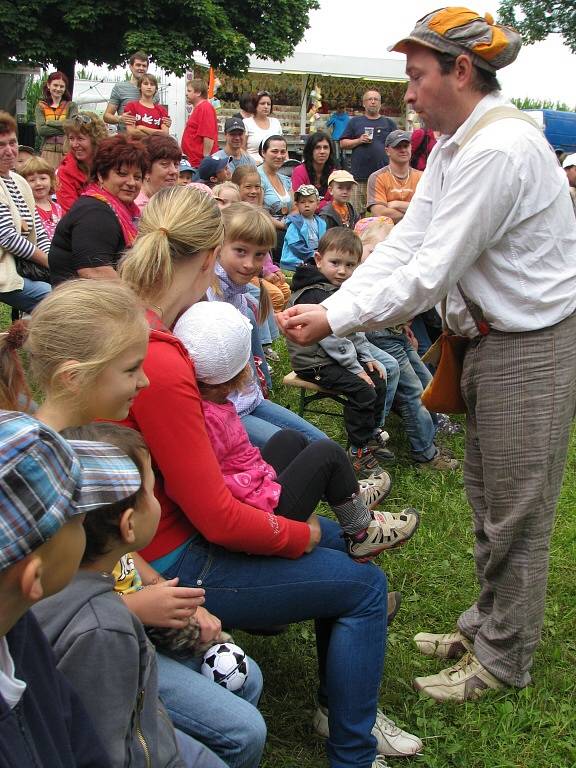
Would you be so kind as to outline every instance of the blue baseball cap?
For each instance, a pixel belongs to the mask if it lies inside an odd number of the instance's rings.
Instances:
[[[197,174],[200,181],[209,181],[211,177],[216,175],[220,171],[227,167],[232,157],[226,156],[218,158],[207,156],[200,163]]]
[[[67,441],[53,430],[28,415],[12,411],[0,411],[0,572],[18,562],[51,538],[73,516],[104,507],[134,495],[141,488],[141,476],[136,466],[120,449],[105,443],[86,441]]]
[[[189,160],[185,157],[183,157],[180,162],[179,167],[179,172],[190,172],[195,173],[195,168],[190,164]]]

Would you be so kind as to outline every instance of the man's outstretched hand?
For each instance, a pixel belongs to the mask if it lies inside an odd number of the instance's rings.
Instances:
[[[317,341],[331,334],[332,330],[328,322],[326,309],[321,305],[299,304],[276,314],[276,319],[282,333],[288,338],[297,344],[304,345]]]

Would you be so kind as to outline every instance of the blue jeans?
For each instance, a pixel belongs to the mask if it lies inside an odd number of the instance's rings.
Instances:
[[[175,734],[177,744],[180,757],[185,768],[227,768],[226,764],[216,755],[202,744],[180,730],[176,729]]]
[[[380,426],[383,426],[386,418],[391,410],[396,392],[400,375],[399,365],[396,359],[385,351],[374,344],[370,342],[370,349],[376,361],[380,363],[386,369],[386,384],[387,388],[384,409]]]
[[[157,653],[159,695],[163,702],[175,727],[192,737],[207,747],[231,768],[258,768],[266,740],[266,725],[257,707],[263,685],[262,675],[257,663],[249,659],[249,675],[241,692],[233,693],[216,684],[199,672],[203,657],[191,657],[177,660],[163,653]]]
[[[243,415],[241,419],[248,434],[251,443],[258,448],[263,448],[270,438],[281,429],[292,429],[302,433],[311,441],[327,439],[327,435],[304,419],[288,409],[269,400],[264,400],[249,414]]]
[[[22,289],[8,292],[0,293],[0,301],[21,311],[26,312],[31,312],[34,308],[45,296],[51,292],[51,285],[42,281],[34,281],[24,277],[24,284]]]
[[[258,356],[261,360],[261,366],[268,388],[271,389],[273,385],[271,376],[262,345],[262,341],[260,337],[259,328],[256,322],[255,311],[253,306],[249,301],[249,306],[247,311],[247,315],[252,325],[251,340],[251,349],[252,355]],[[250,362],[255,376],[257,376],[254,362],[251,357]]]
[[[431,375],[417,353],[412,347],[406,335],[383,330],[367,333],[367,339],[374,345],[395,358],[398,363],[400,375],[396,392],[396,400],[410,444],[412,456],[418,462],[428,461],[435,457],[437,451],[434,441],[436,429],[431,413],[422,405],[421,398],[423,387],[431,380]]]
[[[321,517],[322,537],[320,544],[314,551],[295,560],[230,552],[197,536],[174,565],[163,574],[167,578],[179,577],[181,586],[202,586],[206,591],[206,607],[220,618],[226,627],[262,627],[315,619],[319,671],[319,703],[329,707],[330,737],[326,745],[331,768],[370,768],[376,756],[376,741],[371,732],[375,719],[386,645],[387,601],[387,582],[385,574],[373,563],[357,564],[346,554],[339,524]],[[299,662],[294,659],[295,675]]]
[[[265,345],[271,344],[280,335],[272,308],[267,318],[262,323],[258,325],[258,331],[261,343]],[[260,289],[252,284],[248,284],[248,292],[252,297],[256,299],[256,307],[258,306],[260,295]]]

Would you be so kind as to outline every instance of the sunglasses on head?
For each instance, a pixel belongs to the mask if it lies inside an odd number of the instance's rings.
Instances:
[[[264,96],[271,98],[271,93],[265,90],[261,91],[260,91],[256,94],[256,98],[258,99]]]
[[[86,114],[81,113],[74,115],[71,119],[72,121],[83,125],[87,125],[92,123],[92,117]]]

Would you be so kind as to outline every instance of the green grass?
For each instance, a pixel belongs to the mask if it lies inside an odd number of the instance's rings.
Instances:
[[[425,745],[423,755],[412,760],[390,760],[392,766],[425,766],[429,768],[574,768],[576,764],[576,590],[574,574],[576,559],[576,438],[572,440],[551,549],[549,591],[543,637],[535,659],[532,686],[520,692],[498,692],[476,704],[440,706],[418,696],[411,687],[412,677],[438,671],[443,664],[420,656],[412,646],[412,635],[421,630],[450,631],[460,611],[473,602],[476,592],[473,568],[473,540],[470,510],[465,499],[461,474],[417,474],[408,460],[407,443],[399,421],[393,416],[386,426],[399,459],[391,468],[394,484],[386,508],[399,509],[410,504],[422,510],[422,522],[416,538],[400,551],[381,556],[377,562],[387,572],[391,588],[402,592],[405,601],[389,633],[387,657],[380,698],[382,708],[406,729],[421,736]],[[318,768],[326,765],[323,742],[313,735],[309,721],[315,708],[316,668],[313,627],[311,623],[293,624],[285,634],[267,639],[236,632],[236,639],[261,665],[266,682],[261,707],[270,731],[262,768]],[[275,400],[295,410],[297,406],[298,391],[284,389],[280,381],[290,368],[282,340],[274,344],[282,359],[275,367]],[[310,417],[338,442],[345,443],[342,420],[334,417]],[[463,455],[463,436],[442,439],[459,457]],[[0,304],[0,328],[9,323],[9,312]]]

